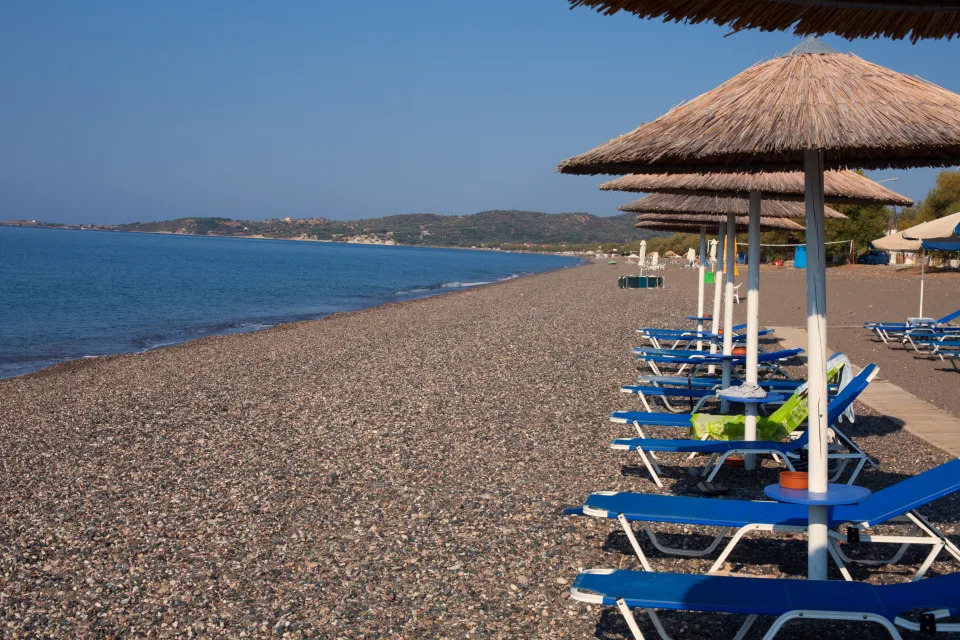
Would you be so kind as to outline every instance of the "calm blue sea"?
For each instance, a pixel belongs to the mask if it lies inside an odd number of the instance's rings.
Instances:
[[[141,351],[209,335],[259,330],[280,322],[320,317],[328,314],[444,292],[574,265],[579,261],[570,257],[446,249],[372,246],[302,242],[0,227],[0,378],[23,374],[58,362],[90,356]]]

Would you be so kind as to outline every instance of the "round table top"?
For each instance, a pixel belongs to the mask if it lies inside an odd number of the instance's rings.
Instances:
[[[808,490],[786,489],[777,484],[767,485],[764,489],[765,495],[778,501],[790,503],[817,506],[827,506],[851,504],[858,503],[870,495],[871,491],[867,488],[851,485],[835,483],[830,483],[826,493],[812,493]]]
[[[743,397],[730,393],[739,388],[738,385],[727,389],[721,389],[717,391],[717,397],[727,401],[745,404],[755,404],[778,403],[785,402],[787,397],[782,394],[767,392],[765,391],[763,396],[757,397]]]

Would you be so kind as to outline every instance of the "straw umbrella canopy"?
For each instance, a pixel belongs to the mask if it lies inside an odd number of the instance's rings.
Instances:
[[[635,224],[635,228],[657,231],[680,233],[697,233],[704,225],[696,222],[666,221],[657,221],[644,219]],[[805,227],[788,219],[771,218],[763,221],[760,228],[764,231],[795,231],[802,232]],[[738,218],[737,227],[740,231],[746,230],[747,226],[746,222]]]
[[[806,151],[822,150],[824,169],[860,168],[869,169],[934,166],[945,167],[960,165],[960,96],[919,78],[894,71],[820,44],[817,48],[801,45],[786,55],[755,64],[718,87],[621,136],[560,164],[560,172],[581,175],[680,172],[699,173],[714,171],[791,171],[803,168]]]
[[[720,223],[727,224],[727,217],[707,214],[676,216],[667,217],[660,214],[651,213],[637,216],[636,228],[652,229],[682,233],[693,233],[697,232],[706,225],[714,226]],[[760,227],[762,231],[787,231],[804,232],[804,227],[791,219],[783,218],[765,218],[761,219]],[[746,231],[749,224],[748,216],[736,216],[736,231]]]
[[[679,174],[639,174],[626,176],[601,184],[599,188],[605,191],[618,191],[683,195],[706,195],[747,198],[750,192],[760,191],[764,200],[791,200],[802,201],[804,193],[804,174],[799,171],[789,172]],[[914,201],[886,188],[864,176],[850,170],[838,171],[825,171],[824,178],[825,200],[834,204],[844,204],[912,206]]]
[[[713,171],[804,170],[806,208],[809,417],[809,494],[817,500],[830,499],[827,479],[826,294],[824,251],[824,169],[942,166],[960,165],[960,96],[923,80],[808,41],[782,57],[758,63],[719,86],[625,135],[560,164],[561,172],[580,174],[616,174]],[[809,506],[808,578],[825,579],[827,562],[827,506],[822,502]]]
[[[939,39],[960,35],[960,0],[810,0],[665,0],[568,0],[572,8],[583,5],[611,15],[621,10],[636,14],[642,18],[661,18],[666,21],[709,22],[728,26],[735,30],[758,28],[763,31],[782,31],[792,29],[796,35],[819,35],[833,33],[848,39],[883,37],[901,39],[909,37],[912,42],[926,38]]]
[[[742,216],[749,216],[749,201],[744,198],[735,198],[717,197],[710,195],[698,195],[686,196],[663,194],[653,194],[619,207],[620,211],[640,213],[665,213],[678,216],[689,215],[712,214],[716,216],[724,216],[731,214]],[[763,218],[805,218],[805,209],[803,203],[786,201],[772,201],[763,203]],[[847,216],[829,207],[824,207],[824,213],[827,218],[838,219],[847,219]]]

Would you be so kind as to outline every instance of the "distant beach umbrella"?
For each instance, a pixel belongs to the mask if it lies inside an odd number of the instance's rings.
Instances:
[[[909,38],[913,43],[920,39],[949,39],[960,34],[960,0],[568,0],[572,8],[583,5],[610,15],[622,10],[644,18],[660,18],[666,21],[697,23],[710,22],[731,27],[735,31],[756,28],[762,31],[780,31],[791,30],[798,35],[820,35],[832,33],[848,39],[886,37],[897,39]]]
[[[921,249],[921,269],[919,309],[918,316],[923,318],[923,312],[925,277],[926,249],[924,245],[928,242],[941,243],[952,243],[960,241],[960,236],[957,232],[960,224],[960,212],[916,225],[895,234],[900,237],[902,243],[917,244],[917,249]],[[875,247],[883,244],[882,239],[873,243]],[[894,244],[891,240],[888,244]]]
[[[926,81],[873,64],[851,54],[843,54],[810,39],[786,55],[758,63],[728,81],[624,135],[560,164],[559,171],[575,174],[698,173],[717,171],[743,172],[804,170],[805,182],[807,264],[809,449],[809,490],[812,495],[827,494],[826,287],[824,253],[824,170],[858,168],[870,169],[960,165],[960,96]],[[809,509],[808,546],[808,578],[825,580],[827,560],[827,507],[815,504]],[[750,217],[760,216],[760,194],[751,193]],[[930,22],[951,20],[938,14]]]

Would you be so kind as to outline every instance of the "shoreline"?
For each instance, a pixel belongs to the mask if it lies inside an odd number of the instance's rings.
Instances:
[[[0,378],[0,389],[5,382],[40,375],[54,375],[62,371],[74,371],[88,365],[93,365],[111,359],[131,357],[150,353],[156,351],[180,347],[204,340],[234,336],[241,336],[265,332],[291,325],[324,321],[331,317],[358,313],[391,305],[410,303],[437,297],[461,293],[471,290],[499,285],[515,280],[534,277],[564,270],[586,266],[590,263],[584,260],[579,264],[540,272],[509,276],[496,281],[446,290],[438,289],[435,294],[427,290],[421,295],[416,295],[398,300],[390,300],[363,308],[338,311],[304,319],[282,321],[266,326],[245,331],[230,331],[198,336],[187,340],[154,346],[137,351],[130,351],[96,355],[88,355],[68,359],[20,374]],[[132,233],[153,233],[151,232],[128,232]],[[186,234],[167,234],[171,235],[188,235]]]

